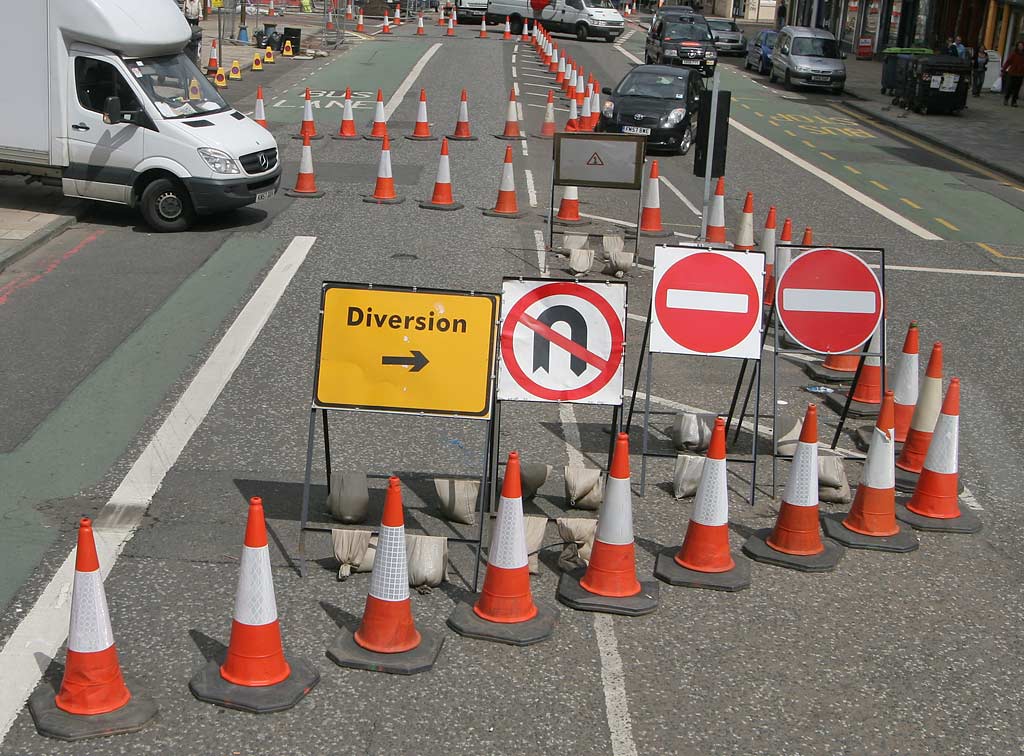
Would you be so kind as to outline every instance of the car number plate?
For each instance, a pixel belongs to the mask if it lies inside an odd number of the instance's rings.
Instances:
[[[266,191],[257,194],[255,198],[255,202],[260,202],[269,199],[274,195],[274,191]]]
[[[812,81],[820,81],[825,82],[830,81],[830,76],[824,75],[813,75],[810,77]]]
[[[623,133],[631,134],[646,135],[650,135],[651,131],[650,127],[627,126],[623,126],[622,129]]]
[[[701,60],[696,58],[692,59],[688,58],[680,58],[679,60],[680,64],[685,65],[700,65]]]

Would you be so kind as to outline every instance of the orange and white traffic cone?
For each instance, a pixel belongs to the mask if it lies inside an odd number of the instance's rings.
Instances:
[[[950,381],[921,474],[912,496],[904,505],[897,505],[897,518],[918,530],[953,533],[977,533],[981,528],[981,522],[975,511],[959,508],[960,487],[958,466],[960,391],[960,380],[954,376]]]
[[[363,195],[363,202],[375,204],[400,204],[406,199],[396,194],[391,162],[389,137],[385,135],[382,141],[382,146],[374,192],[370,195]]]
[[[400,481],[392,475],[389,480],[368,593],[360,626],[355,632],[343,629],[327,650],[327,656],[340,666],[396,674],[412,674],[427,671],[434,665],[444,640],[442,636],[428,629],[418,630],[413,619],[410,596],[403,509]]]
[[[569,115],[563,131],[570,132],[577,132],[581,130],[580,127],[578,111],[575,101],[572,99],[569,103]]]
[[[461,209],[465,206],[454,201],[453,196],[450,170],[448,140],[443,138],[441,147],[439,163],[431,201],[420,201],[419,206],[425,209],[442,210],[451,211]]]
[[[525,213],[519,211],[514,179],[513,159],[512,146],[508,145],[505,153],[501,179],[496,204],[493,209],[484,210],[482,214],[493,217],[514,218],[521,218]]]
[[[332,136],[332,139],[339,140],[355,140],[360,138],[357,132],[353,111],[351,91],[351,87],[347,87],[345,94],[342,120],[337,134]]]
[[[724,418],[717,417],[715,423],[683,544],[675,555],[672,548],[664,551],[657,558],[654,573],[660,580],[673,585],[728,591],[737,591],[750,586],[750,564],[744,557],[736,561],[730,551],[729,538],[728,486],[726,462],[726,434]]]
[[[211,42],[211,49],[206,70],[207,75],[215,75],[220,68],[219,61],[217,40],[213,39]]]
[[[262,85],[258,85],[255,105],[253,117],[254,121],[265,128],[268,128],[265,112]]]
[[[365,33],[365,29],[364,16],[361,8],[358,15],[358,19],[355,31],[361,33]]]
[[[453,5],[451,10],[450,17],[450,21],[452,26],[457,27],[459,24],[457,10],[457,6]]]
[[[510,20],[508,16],[506,16],[505,22],[502,39],[507,41],[512,39],[510,23]]]
[[[385,8],[382,27],[379,33],[382,34],[391,34],[389,15],[388,10]]]
[[[902,443],[906,441],[912,417],[918,400],[919,380],[919,332],[916,322],[910,322],[906,334],[893,386],[895,397],[895,443]]]
[[[599,87],[599,83],[594,81],[591,96],[591,125],[590,130],[596,130],[600,118],[601,110]]]
[[[551,610],[536,606],[532,597],[522,504],[521,475],[518,452],[511,451],[508,458],[496,520],[490,545],[483,587],[472,606],[467,602],[461,602],[446,621],[449,626],[463,636],[520,646],[530,645],[550,638],[557,617]]]
[[[200,700],[222,706],[258,713],[280,711],[292,708],[320,681],[319,673],[307,660],[296,658],[287,660],[283,651],[262,500],[257,496],[249,500],[246,528],[228,650],[223,665],[211,660],[193,676],[189,684],[192,693]]]
[[[555,596],[564,604],[576,610],[638,616],[651,613],[657,609],[660,584],[654,581],[641,582],[637,579],[633,530],[629,456],[629,436],[625,433],[618,433],[599,514],[596,532],[589,562],[585,572],[578,570],[562,573]]]
[[[354,16],[354,11],[353,2],[350,0],[346,6],[345,16],[345,20],[349,21],[353,20]]]
[[[520,41],[528,43],[531,41],[531,33],[528,21],[524,21]]]
[[[401,26],[402,22],[401,13],[401,9],[400,5],[396,5],[394,16],[394,26]]]
[[[709,217],[706,229],[705,240],[710,243],[723,244],[727,243],[725,220],[725,186],[724,177],[719,177],[717,183],[715,192],[711,200],[709,211]]]
[[[488,38],[488,34],[486,24],[486,15],[481,16],[480,28],[478,38],[483,39]]]
[[[592,115],[589,97],[585,97],[581,109],[578,122],[580,127],[578,130],[588,132],[593,130],[592,123]]]
[[[808,376],[817,381],[831,383],[849,383],[856,371],[860,358],[855,354],[842,353],[840,354],[828,354],[823,362],[809,362],[804,364],[804,369]]]
[[[903,553],[917,549],[920,543],[909,527],[901,526],[896,517],[895,480],[895,456],[893,391],[886,390],[878,418],[873,428],[867,456],[850,512],[823,514],[821,522],[826,535],[847,547]]]
[[[446,24],[445,6],[441,5],[439,9],[439,14],[437,24],[439,26],[445,26]]]
[[[418,36],[425,36],[425,31],[422,11],[418,16],[417,21],[417,28],[415,34]]]
[[[567,68],[566,75],[567,83],[565,89],[565,98],[571,100],[576,100],[576,90],[578,83],[578,71],[574,63],[570,68]],[[577,107],[579,107],[581,103],[577,102]]]
[[[425,89],[421,88],[417,116],[413,133],[405,138],[417,141],[433,141],[438,138],[431,134],[429,121],[427,115],[427,99]]]
[[[660,183],[658,161],[652,159],[649,177],[643,196],[643,203],[639,231],[642,236],[651,237],[667,237],[673,234],[662,226],[660,204]]]
[[[857,418],[874,416],[878,412],[882,397],[882,381],[881,354],[882,350],[881,335],[882,324],[880,322],[867,346],[861,348],[870,353],[865,356],[862,370],[856,384],[851,387],[852,394],[847,415]],[[851,392],[830,394],[826,396],[826,403],[837,412],[842,413],[846,402],[846,397]]]
[[[472,135],[469,121],[468,110],[468,98],[466,89],[462,89],[461,93],[459,109],[454,133],[448,136],[449,140],[460,141],[474,141],[478,138]]]
[[[934,342],[916,405],[913,412],[905,441],[896,462],[897,491],[912,492],[917,485],[917,477],[921,472],[940,412],[942,399],[943,355],[943,347],[941,342]]]
[[[306,136],[303,141],[298,174],[294,188],[285,192],[287,196],[299,198],[319,198],[324,196],[324,192],[318,189],[316,184],[313,165],[310,138]]]
[[[814,245],[813,236],[813,229],[810,227],[805,227],[802,238],[801,245],[807,247],[811,247]]]
[[[756,561],[806,572],[832,571],[841,559],[843,552],[835,542],[822,539],[819,521],[817,407],[811,403],[807,408],[776,523],[773,529],[759,530],[749,537],[743,547],[743,552]]]
[[[387,125],[387,119],[385,114],[383,94],[382,89],[378,89],[375,107],[375,111],[374,120],[369,134],[364,134],[364,139],[378,141],[382,140],[388,136]]]
[[[777,282],[791,261],[792,257],[792,252],[790,246],[792,243],[792,219],[787,217],[784,220],[782,229],[780,233],[776,247],[775,276],[776,284],[775,288],[777,289]]]
[[[770,206],[761,240],[761,247],[765,255],[766,267],[763,293],[765,306],[769,308],[774,305],[776,240],[776,206]]]
[[[43,685],[30,697],[28,705],[38,732],[42,735],[68,741],[139,731],[156,716],[157,706],[152,700],[129,691],[123,677],[114,640],[91,520],[82,518],[79,525],[74,578],[71,601],[69,633],[63,678],[56,698],[49,686]]]
[[[561,225],[574,226],[587,225],[589,221],[580,217],[579,210],[579,205],[578,188],[575,186],[564,186],[561,200],[558,211],[554,218],[554,223]]]
[[[454,11],[453,9],[452,15],[450,15],[447,22],[446,36],[452,37],[455,36]]]
[[[556,130],[556,126],[554,116],[554,90],[549,89],[548,91],[543,123],[540,132],[534,136],[543,139],[553,139]]]
[[[504,130],[502,134],[495,134],[496,138],[515,141],[525,141],[526,137],[521,134],[519,127],[517,103],[515,93],[515,88],[510,90],[507,106]]]
[[[307,137],[311,140],[323,139],[322,135],[318,135],[315,122],[313,118],[311,100],[311,90],[307,86],[305,93],[303,117],[298,134],[293,135],[293,139],[303,139]]]
[[[736,241],[732,245],[734,249],[744,251],[750,251],[755,248],[753,231],[754,197],[752,192],[747,192],[737,233]]]
[[[586,83],[584,70],[581,65],[577,70],[577,84],[575,93],[575,97],[578,107],[583,108],[583,100],[586,95]]]
[[[547,65],[549,73],[556,73],[556,83],[561,85],[562,81],[558,80],[557,75],[560,72],[564,81],[565,68],[562,55],[554,44],[549,42],[550,53]]]
[[[555,83],[560,86],[564,95],[568,86],[567,78],[570,73],[567,67],[565,56],[560,54],[556,50],[555,54],[556,62],[555,74],[556,73]]]

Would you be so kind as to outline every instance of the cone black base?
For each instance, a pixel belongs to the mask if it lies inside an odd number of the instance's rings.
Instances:
[[[674,558],[679,548],[671,548],[662,551],[657,558],[654,571],[654,576],[670,585],[733,592],[748,588],[751,583],[751,571],[750,562],[742,557],[734,558],[735,567],[729,571],[716,573],[709,573],[688,569],[678,564]]]
[[[292,673],[280,683],[270,686],[252,687],[237,685],[227,681],[220,675],[220,664],[216,661],[210,661],[193,676],[189,683],[189,687],[194,696],[202,701],[224,707],[254,713],[268,713],[292,709],[320,680],[319,672],[311,663],[301,658],[287,659]]]
[[[376,198],[371,195],[365,195],[361,198],[364,202],[374,204],[391,205],[400,204],[405,201],[405,197],[398,197],[390,199],[380,199]]]
[[[356,643],[352,631],[343,628],[327,650],[327,656],[339,666],[369,671],[403,675],[410,675],[428,671],[433,667],[444,641],[444,636],[430,630],[420,629],[421,641],[417,647],[408,651],[399,653],[380,653],[367,650]]]
[[[891,536],[871,536],[851,531],[842,524],[848,513],[829,513],[821,515],[821,522],[823,530],[826,536],[849,548],[901,553],[907,553],[917,550],[920,544],[912,529],[903,523],[899,524],[899,532]]]
[[[898,493],[912,494],[915,490],[920,477],[920,473],[914,473],[895,467],[895,488]],[[958,478],[958,493],[962,494],[964,490],[963,480]]]
[[[743,552],[753,560],[764,563],[805,572],[823,572],[832,571],[842,558],[844,551],[839,545],[829,539],[823,539],[824,551],[819,554],[807,556],[791,555],[775,550],[766,543],[766,539],[771,536],[772,529],[766,528],[757,531],[749,537],[742,547]]]
[[[524,212],[507,213],[501,212],[491,209],[483,209],[483,215],[490,217],[513,219],[518,219],[523,217],[527,214]]]
[[[640,230],[640,235],[644,237],[651,238],[661,238],[670,237],[674,234],[670,231],[664,229],[660,231],[650,231]]]
[[[880,402],[875,404],[862,402],[853,400],[850,404],[847,416],[857,418],[874,417],[878,415],[881,406]],[[833,393],[825,396],[825,403],[836,412],[842,414],[847,398],[847,394]]]
[[[315,136],[311,136],[309,137],[311,141],[315,141],[320,140],[324,138],[324,134],[318,134]],[[304,136],[300,135],[293,135],[291,139],[298,140],[302,140]]]
[[[909,498],[896,504],[896,518],[917,530],[935,532],[961,534],[973,534],[979,532],[982,528],[982,523],[978,515],[971,510],[964,507],[960,508],[960,517],[948,519],[933,518],[920,515],[908,510],[905,505]]]
[[[418,203],[420,208],[442,211],[453,211],[465,208],[462,203],[442,204],[438,204],[426,201],[422,201]]]
[[[561,220],[556,215],[553,219],[553,225],[572,226],[581,226],[588,225],[592,222],[588,219],[570,220]],[[546,215],[543,221],[547,222]]]
[[[367,134],[362,136],[362,139],[372,141],[378,141],[382,142],[384,137],[382,136],[374,136]]]
[[[507,141],[527,141],[527,137],[522,135],[518,136],[506,136],[502,134],[494,134],[493,136],[496,138]]]
[[[438,137],[434,136],[430,136],[424,137],[420,136],[406,135],[404,138],[408,140],[424,142],[429,141],[437,141]]]
[[[479,137],[473,136],[467,136],[469,137],[451,135],[447,135],[447,139],[450,141],[477,141]]]
[[[331,136],[332,141],[333,140],[347,141],[360,140],[364,138],[364,137],[358,135],[348,136],[344,136],[335,134]]]
[[[119,709],[105,714],[91,715],[73,715],[58,708],[55,701],[55,691],[45,683],[29,697],[28,707],[39,735],[70,742],[99,737],[103,737],[136,732],[142,729],[156,717],[159,709],[153,699],[133,693],[129,701]],[[125,680],[133,692],[139,686],[130,679]]]
[[[851,383],[854,375],[853,372],[838,371],[825,367],[823,362],[804,363],[805,373],[811,378],[819,382],[826,383]]]
[[[640,581],[640,592],[630,597],[608,597],[589,592],[580,585],[580,581],[587,571],[581,567],[570,572],[563,573],[559,581],[556,596],[560,602],[577,611],[587,611],[632,616],[639,616],[652,613],[657,609],[660,592],[660,584],[655,581]]]
[[[293,189],[290,189],[285,191],[286,196],[297,198],[321,198],[325,195],[324,191],[320,190],[313,192],[301,192]]]
[[[531,134],[530,137],[533,138],[545,140],[553,140],[554,136],[547,136],[540,134]]]
[[[557,612],[537,603],[538,614],[533,618],[525,622],[513,623],[496,623],[485,620],[477,615],[472,608],[479,596],[477,593],[467,602],[460,602],[447,619],[448,626],[460,635],[471,638],[517,646],[529,646],[551,638],[557,619]]]

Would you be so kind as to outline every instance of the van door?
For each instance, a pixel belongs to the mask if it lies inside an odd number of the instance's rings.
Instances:
[[[143,160],[145,128],[140,125],[146,117],[135,94],[117,68],[108,61],[78,53],[73,60],[74,82],[68,89],[68,130],[69,164],[64,176],[74,181],[77,196],[127,204],[130,199],[134,168]],[[107,97],[120,97],[122,110],[128,122],[109,124],[104,122],[103,110]]]

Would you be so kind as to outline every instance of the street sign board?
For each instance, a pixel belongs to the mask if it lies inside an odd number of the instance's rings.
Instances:
[[[489,417],[498,296],[493,294],[331,282],[323,282],[313,404],[317,407],[402,412],[484,418]]]
[[[789,263],[778,282],[776,304],[779,320],[795,342],[812,351],[824,354],[836,354],[856,350],[869,339],[877,328],[883,312],[883,295],[877,278],[864,261],[847,250],[826,248],[814,248],[801,253]]]
[[[553,145],[554,155],[554,184],[560,186],[578,186],[637,190],[641,188],[646,137],[635,135],[580,133],[555,133]]]
[[[553,281],[549,279],[507,279],[503,281],[500,332],[500,361],[497,389],[498,399],[506,400],[569,402],[608,405],[622,405],[623,356],[627,284],[620,282]]]
[[[740,252],[687,245],[656,247],[653,280],[653,299],[650,344],[650,352],[760,359],[764,255],[756,252]]]

